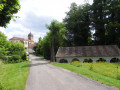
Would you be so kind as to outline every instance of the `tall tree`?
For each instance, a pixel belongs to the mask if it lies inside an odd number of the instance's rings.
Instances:
[[[17,16],[12,15],[16,13],[17,13],[20,8],[20,5],[19,0],[0,0],[0,27],[6,27],[7,25],[10,21],[12,19],[15,17]]]
[[[108,37],[107,43],[112,44],[118,44],[120,47],[120,16],[119,18],[120,12],[119,13],[120,9],[120,1],[118,0],[108,0],[107,3],[108,3],[109,11],[107,17],[108,15],[108,19],[107,32],[107,39]]]
[[[97,45],[102,44],[102,45],[106,44],[106,34],[105,36],[106,32],[105,34],[106,31],[105,26],[107,22],[106,21],[106,11],[107,13],[106,6],[106,0],[93,0],[92,9],[92,13],[93,11],[92,16],[92,24],[95,31],[94,38],[95,44],[99,44]]]
[[[38,43],[35,44],[37,45],[33,48],[34,50],[36,55],[42,55],[41,48],[42,38],[40,36]]]
[[[65,31],[66,29],[63,23],[61,23],[55,20],[53,20],[50,25],[46,25],[46,26],[49,30],[51,32],[49,32],[51,40],[51,61],[53,61],[54,63],[55,59],[55,44],[57,41],[61,41],[62,38],[65,38]]]
[[[95,44],[99,45],[102,44],[100,45],[109,44],[120,44],[119,41],[120,43],[120,35],[119,37],[120,31],[120,16],[119,18],[120,11],[119,13],[120,9],[120,1],[118,0],[94,0],[93,4],[92,5],[92,12],[93,12],[91,16],[92,16],[92,25],[95,31],[94,38]]]
[[[41,52],[44,57],[44,58],[49,59],[50,59],[50,55],[51,43],[51,37],[49,31],[46,36],[42,39],[41,44],[41,49],[40,47]]]
[[[90,29],[89,25],[90,27],[90,19],[89,15],[90,11],[89,12],[90,8],[90,5],[88,4],[77,6],[77,5],[76,3],[72,3],[70,9],[69,13],[68,11],[66,16],[66,18],[65,16],[64,22],[66,26],[67,30],[66,37],[67,35],[67,40],[66,40],[69,44],[69,46],[77,46],[84,45],[88,45],[88,39],[90,39],[91,35]]]

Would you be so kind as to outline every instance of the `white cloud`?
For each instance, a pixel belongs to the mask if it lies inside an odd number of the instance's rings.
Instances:
[[[57,19],[58,21],[62,21],[62,20],[65,16],[65,11],[66,13],[69,9],[71,3],[74,2],[78,4],[79,6],[79,4],[83,4],[84,2],[84,0],[23,0],[19,3],[21,4],[21,9],[17,15],[18,16],[21,18],[16,19],[16,22],[11,21],[11,23],[9,24],[7,29],[2,28],[2,30],[0,27],[0,31],[4,32],[8,38],[9,39],[14,36],[27,38],[28,33],[31,31],[34,35],[34,40],[37,41],[38,41],[39,36],[40,37],[44,37],[45,36],[47,31],[48,31],[45,26],[45,24],[49,24],[53,19]]]
[[[31,0],[26,0],[21,3],[22,7],[21,10],[22,12],[19,14],[22,15],[24,18],[24,15],[20,14],[23,13],[30,12],[30,11],[34,13],[39,16],[47,16],[52,17],[56,19],[59,19],[61,22],[63,17],[64,19],[65,15],[65,12],[69,10],[70,5],[72,2],[76,2],[78,4],[83,4],[84,2],[84,0],[33,0],[35,1]]]
[[[5,33],[5,28],[0,27],[0,31],[3,33]]]

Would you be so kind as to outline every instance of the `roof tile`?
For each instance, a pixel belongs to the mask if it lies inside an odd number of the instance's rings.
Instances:
[[[35,42],[32,40],[26,39],[24,38],[14,37],[9,40],[17,40],[24,41]]]
[[[93,57],[108,56],[119,56],[119,48],[115,45],[102,45],[104,46],[100,45],[102,46],[86,46],[72,47],[61,47],[59,48],[57,53],[56,56],[57,57],[69,57],[78,56],[83,57],[81,56],[86,57]]]

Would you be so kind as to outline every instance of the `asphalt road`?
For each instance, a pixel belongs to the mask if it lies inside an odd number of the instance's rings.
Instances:
[[[41,59],[38,57],[32,55],[30,56],[30,60],[32,60],[32,61],[30,65],[30,70],[26,86],[26,90],[119,90],[116,88],[112,87],[102,84],[100,84],[100,83],[87,78],[81,75],[76,74],[64,69],[62,69],[62,68],[51,65],[46,61]]]

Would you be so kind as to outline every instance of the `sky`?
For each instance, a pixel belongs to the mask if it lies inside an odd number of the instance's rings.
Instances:
[[[28,38],[28,34],[31,32],[34,36],[34,41],[37,42],[39,37],[41,37],[43,38],[49,30],[46,28],[46,24],[48,24],[49,25],[51,21],[56,19],[57,21],[62,22],[66,15],[65,13],[69,11],[69,6],[70,8],[71,3],[75,2],[78,5],[84,4],[85,0],[20,0],[21,9],[19,11],[16,15],[20,17],[16,19],[16,22],[15,22],[11,20],[9,24],[8,23],[7,28],[4,28],[0,27],[0,31],[1,31],[6,35],[8,40],[13,37],[15,37]],[[88,1],[90,2],[93,0]]]

